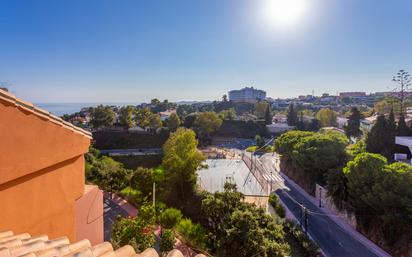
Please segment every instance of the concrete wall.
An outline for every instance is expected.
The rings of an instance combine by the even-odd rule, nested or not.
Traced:
[[[356,217],[345,211],[340,211],[335,205],[333,201],[332,197],[328,196],[328,192],[327,189],[317,184],[316,183],[315,198],[319,200],[320,198],[320,202],[322,207],[326,207],[328,208],[338,215],[347,222],[350,226],[356,230],[357,226]]]
[[[76,240],[75,208],[76,201],[84,195],[84,155],[88,150],[90,142],[90,137],[55,117],[1,90],[0,92],[0,230],[12,230],[17,233],[28,232],[34,235],[41,234],[47,234],[52,238],[67,235],[72,241]]]
[[[103,194],[101,190],[96,186],[86,185],[85,190],[83,196],[76,201],[75,208],[75,213],[76,239],[79,240],[85,239],[89,239],[92,244],[98,244],[104,241],[103,234],[103,215],[102,211],[103,207]]]

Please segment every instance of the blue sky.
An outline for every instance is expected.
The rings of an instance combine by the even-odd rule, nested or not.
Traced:
[[[48,1],[0,0],[0,81],[7,81],[12,92],[22,98],[35,102],[137,102],[148,101],[152,98],[179,100],[216,100],[229,90],[246,86],[252,86],[266,90],[271,97],[285,97],[310,94],[313,89],[317,95],[324,92],[333,93],[345,91],[385,91],[391,86],[390,79],[397,70],[403,68],[412,72],[412,0],[306,0],[308,8],[301,20],[292,26],[283,29],[271,27],[262,21],[260,13],[267,0],[115,0],[52,0]]]

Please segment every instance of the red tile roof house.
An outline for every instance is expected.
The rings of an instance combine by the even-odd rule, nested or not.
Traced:
[[[150,256],[157,256],[155,250],[149,249],[142,254],[136,255],[132,247],[126,246],[114,252],[111,244],[103,242],[103,198],[101,190],[96,186],[85,185],[84,160],[84,155],[88,150],[91,138],[90,133],[68,123],[44,110],[38,108],[27,102],[17,98],[12,94],[0,89],[0,257],[17,257],[88,256],[94,257],[101,256],[109,257]],[[181,256],[180,251],[173,251],[172,256]]]

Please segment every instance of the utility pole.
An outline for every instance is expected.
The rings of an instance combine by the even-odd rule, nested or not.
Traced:
[[[306,235],[308,231],[308,211],[306,207],[304,207],[304,228]]]

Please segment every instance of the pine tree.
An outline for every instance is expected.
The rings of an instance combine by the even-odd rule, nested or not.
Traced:
[[[360,129],[360,121],[362,116],[358,109],[356,107],[352,107],[351,112],[351,114],[348,119],[348,123],[346,127],[345,125],[345,132],[348,137],[355,137],[357,138],[361,136],[362,135],[362,131]]]
[[[367,136],[366,143],[366,151],[380,154],[384,156],[388,159],[392,159],[392,155],[394,150],[395,142],[395,132],[394,127],[391,120],[386,120],[384,115],[379,115],[375,124],[370,131]]]
[[[270,110],[269,104],[267,104],[265,112],[265,123],[268,125],[272,124],[272,116]]]
[[[407,127],[404,116],[405,115],[401,114],[398,123],[398,125],[396,129],[396,136],[410,136],[412,133],[411,134],[411,129],[408,127]]]
[[[296,126],[298,122],[298,119],[297,112],[294,106],[293,102],[291,102],[288,109],[287,116],[287,124],[290,126]]]
[[[300,117],[296,127],[298,130],[303,130],[301,131],[305,130],[305,126],[303,118],[303,112],[300,112]]]
[[[321,127],[320,121],[315,118],[314,119],[313,118],[309,124],[308,129],[310,131],[312,131],[317,132]]]

